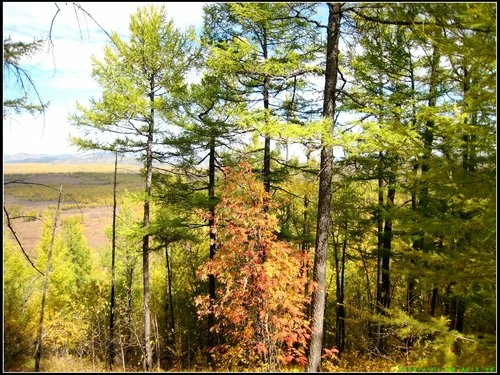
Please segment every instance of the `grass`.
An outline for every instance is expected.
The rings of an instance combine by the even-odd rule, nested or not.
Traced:
[[[62,184],[64,196],[63,198],[64,204],[63,209],[70,207],[86,206],[87,207],[108,205],[112,205],[113,193],[113,186],[114,172],[85,172],[79,171],[75,172],[25,173],[27,174],[13,173],[4,175],[4,191],[5,195],[9,195],[21,200],[36,202],[48,202],[56,205],[60,187]],[[117,178],[117,191],[119,195],[126,191],[139,192],[144,189],[144,183],[139,174],[129,173],[118,173]]]
[[[107,364],[101,361],[94,361],[87,357],[80,358],[76,356],[69,355],[65,356],[58,356],[53,355],[46,357],[42,357],[40,364],[40,372],[67,373],[73,373],[86,372],[90,373],[105,372],[111,372]],[[35,366],[35,361],[33,358],[26,357],[22,358],[19,358],[16,364],[8,364],[5,370],[9,372],[34,372]],[[112,372],[122,372],[123,368],[119,366],[115,366]],[[135,372],[140,369],[131,369],[127,372]]]

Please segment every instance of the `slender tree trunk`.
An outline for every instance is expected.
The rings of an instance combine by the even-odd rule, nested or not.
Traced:
[[[336,292],[336,330],[335,343],[340,355],[344,351],[345,345],[345,313],[344,290],[345,261],[346,248],[347,244],[347,235],[344,235],[344,238],[342,242],[342,250],[340,256],[339,255],[338,242],[335,246]],[[347,223],[344,230],[347,232]]]
[[[415,281],[414,268],[415,264],[414,260],[411,260],[411,267],[408,278],[407,301],[406,309],[409,316],[413,315],[413,306],[415,286]],[[417,201],[417,197],[419,184],[417,180],[418,173],[420,166],[420,161],[417,159],[413,167],[414,178],[416,182],[411,191],[411,207],[413,211],[417,211],[418,206]],[[410,55],[409,64],[409,71],[411,83],[411,91],[415,92],[416,87],[415,85],[414,64]],[[416,104],[412,103],[412,127],[416,128],[417,126]],[[415,239],[412,247],[417,251],[419,248],[419,244],[421,233],[417,232],[415,235]]]
[[[390,278],[390,260],[392,248],[392,240],[393,236],[392,225],[392,218],[386,218],[385,222],[383,240],[382,272],[381,295],[382,299],[381,300],[383,308],[390,308],[390,295],[391,291]],[[395,189],[393,184],[395,183],[395,179],[391,177],[390,179],[388,191],[388,206],[391,207],[394,205],[395,193]]]
[[[302,235],[303,235],[303,239],[301,244],[301,248],[304,259],[301,272],[305,274],[306,280],[304,287],[304,295],[308,298],[310,294],[309,287],[310,287],[309,276],[309,270],[310,266],[309,261],[309,254],[310,244],[308,239],[309,235],[308,214],[309,199],[306,193],[303,200],[304,204],[303,219],[304,221]],[[311,315],[311,305],[308,301],[305,306],[305,311],[307,319],[310,319]]]
[[[333,146],[329,144],[324,144],[321,151],[318,209],[315,252],[313,274],[313,281],[316,285],[312,295],[311,310],[311,336],[309,344],[306,371],[311,372],[316,372],[320,370],[322,349],[324,316],[326,291],[326,265],[328,254],[328,235],[330,227],[330,212],[332,193],[331,185],[333,174]],[[341,8],[341,3],[328,3],[329,11],[329,17],[327,31],[327,48],[323,115],[330,123],[329,133],[333,135],[336,101],[336,93],[339,50],[338,46],[340,34]]]
[[[381,273],[381,281],[377,293],[378,298],[377,305],[379,314],[385,315],[385,309],[390,308],[391,296],[390,269],[390,262],[392,247],[392,240],[393,236],[392,225],[392,219],[386,216],[382,238]],[[388,210],[394,205],[396,189],[394,185],[396,181],[395,176],[395,172],[394,170],[390,172],[388,184],[387,203]],[[381,353],[386,353],[386,336],[385,327],[379,325],[378,348]]]
[[[126,317],[127,324],[126,333],[125,343],[126,347],[125,354],[125,361],[128,366],[128,362],[129,364],[131,353],[131,344],[133,327],[132,326],[132,296],[133,274],[134,271],[133,266],[128,266],[126,273],[126,298],[127,302]]]
[[[466,307],[465,302],[462,297],[456,297],[456,323],[455,328],[458,332],[463,333],[464,327],[464,323],[465,309]]]
[[[431,299],[430,314],[431,316],[435,316],[436,308],[437,304],[438,290],[437,288],[433,288],[432,293]]]
[[[406,311],[410,317],[413,315],[413,306],[415,286],[415,277],[414,272],[415,262],[412,258],[410,261],[411,265],[409,271],[408,279],[408,283],[406,299]],[[418,182],[412,187],[411,194],[411,209],[416,212],[418,208],[417,203]],[[413,249],[417,251],[420,249],[421,235],[420,231],[417,231],[413,236]],[[417,161],[413,167],[413,174],[416,181],[418,172],[420,167],[420,163]]]
[[[150,235],[146,234],[143,238],[142,252],[143,258],[143,268],[144,310],[144,334],[145,356],[143,365],[144,371],[151,371],[152,367],[152,357],[151,332],[151,323],[149,301],[150,298],[149,293],[149,239]],[[147,136],[146,157],[145,163],[146,173],[146,177],[144,210],[143,228],[147,230],[150,220],[150,203],[153,171],[152,164],[153,161],[152,154],[154,123],[154,78],[152,76],[150,86],[150,94],[151,112],[149,120],[149,127]]]
[[[167,316],[170,315],[170,319],[167,319],[168,336],[175,337],[175,321],[173,301],[172,288],[172,268],[168,249],[168,245],[166,242],[165,246],[166,266],[166,290],[168,299],[166,312]]]
[[[407,304],[406,302],[407,307],[406,310],[409,316],[413,316],[413,303],[415,296],[414,298],[415,284],[414,279],[412,276],[411,278],[408,285],[407,296]]]
[[[209,253],[210,261],[214,259],[216,252],[216,239],[215,216],[215,207],[216,203],[215,198],[215,136],[212,134],[210,138],[209,161],[209,184],[208,188],[209,202],[209,236],[210,244]],[[208,315],[208,347],[210,348],[216,346],[216,334],[213,328],[215,324],[215,317],[213,313],[212,308],[216,298],[216,284],[215,275],[211,274],[209,276],[209,295],[211,307],[211,311]],[[211,355],[208,353],[208,359],[213,369],[215,364],[215,363]]]
[[[114,339],[114,317],[115,295],[115,263],[116,241],[116,220],[117,198],[117,172],[118,152],[115,151],[114,179],[113,190],[113,208],[112,231],[112,247],[111,282],[110,309],[109,344],[109,367],[111,371],[112,369],[115,356]]]
[[[53,223],[51,237],[47,258],[47,263],[46,267],[44,284],[42,294],[42,295],[39,324],[35,353],[35,371],[40,373],[40,363],[42,351],[43,321],[44,319],[44,313],[46,301],[46,297],[49,281],[49,275],[50,271],[52,254],[54,243],[56,227],[57,227],[57,221],[59,216],[61,200],[62,198],[63,187],[61,184],[60,188],[57,207],[53,219]]]
[[[270,183],[271,179],[270,160],[271,160],[270,153],[270,148],[271,140],[268,134],[265,134],[264,145],[264,157],[263,174],[264,186],[266,193],[270,193]],[[266,123],[268,120],[269,112],[269,78],[265,76],[263,87],[263,100],[264,106]],[[263,32],[263,40],[262,44],[263,50],[263,56],[266,60],[268,57],[267,34],[265,29]],[[268,208],[268,203],[266,200],[264,203],[264,212],[267,212]]]
[[[383,216],[382,214],[384,202],[383,181],[383,157],[382,153],[379,153],[379,157],[377,169],[378,177],[378,204],[376,213],[377,225],[377,266],[376,283],[375,294],[376,292],[375,300],[376,302],[374,306],[376,312],[380,315],[381,309],[381,294],[382,270],[383,234]],[[375,346],[380,348],[381,332],[381,325],[377,323],[375,324],[371,324],[369,333],[370,337],[375,338]]]
[[[341,337],[340,344],[339,348],[340,352],[343,352],[345,348],[346,337],[345,330],[345,319],[346,315],[345,302],[345,264],[346,256],[347,238],[344,238],[342,250],[341,269],[341,277],[340,300],[341,302],[339,306],[340,308],[339,315],[340,331]]]
[[[420,163],[422,173],[421,178],[425,181],[425,178],[430,169],[430,159],[432,154],[432,150],[434,138],[434,121],[431,119],[427,119],[423,133],[424,149],[421,162],[416,164],[417,170]],[[430,218],[429,205],[429,189],[425,182],[416,186],[418,191],[414,193],[415,197],[412,196],[412,209],[419,210],[424,218]],[[437,99],[437,70],[439,62],[439,56],[437,48],[433,48],[430,70],[429,92],[428,107],[432,108],[436,107]],[[415,298],[414,293],[415,284],[413,275],[409,280],[407,309],[410,316],[413,310],[412,305]],[[418,251],[423,249],[425,245],[423,237],[424,232],[419,232],[415,241],[414,240],[413,248]],[[413,81],[412,79],[412,88],[414,91]]]

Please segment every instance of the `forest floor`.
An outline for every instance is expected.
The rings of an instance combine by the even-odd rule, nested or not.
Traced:
[[[117,363],[111,371],[108,364],[97,360],[93,361],[87,357],[83,358],[79,358],[74,356],[56,356],[52,355],[42,360],[40,366],[41,372],[57,373],[66,372],[87,372],[91,373],[108,372],[143,372],[142,368],[133,368],[129,367],[125,368]],[[334,366],[323,363],[322,372],[366,372],[370,373],[375,372],[405,372],[406,368],[397,365],[394,361],[380,358],[375,360],[367,357],[348,356],[338,364]],[[196,373],[217,372],[199,365],[193,367],[189,369],[176,366],[168,368],[164,366],[160,368],[155,364],[150,372],[189,372]],[[17,365],[11,366],[6,370],[9,372],[31,372],[34,368],[34,358],[23,358],[18,361]],[[303,370],[298,368],[292,368],[281,372],[303,372]],[[250,368],[246,368],[240,372],[261,372]],[[220,372],[226,373],[235,371],[226,371],[220,370]]]
[[[407,362],[403,356],[392,357],[376,357],[365,354],[360,355],[353,352],[344,354],[341,359],[335,363],[323,360],[321,372],[360,373],[369,373],[386,372],[390,373],[433,372],[461,372],[496,373],[495,359],[496,355],[494,350],[483,354],[481,360],[484,364],[477,363],[473,367],[469,364],[454,366],[433,366]],[[123,373],[134,372],[144,372],[141,367],[124,367],[118,363],[110,370],[107,363],[97,360],[92,361],[89,357],[81,358],[73,356],[56,356],[52,355],[41,360],[41,371],[58,373],[67,372],[87,372],[91,373],[108,372],[119,372]],[[215,372],[208,368],[198,365],[194,365],[190,368],[184,368],[176,366],[168,368],[164,366],[159,367],[155,364],[150,372],[199,373]],[[17,364],[4,370],[8,372],[32,372],[34,368],[34,358],[24,358],[19,360]],[[281,371],[298,373],[305,372],[299,368],[292,368]],[[247,368],[237,372],[261,372],[251,368]],[[220,372],[226,373],[235,371],[221,370]]]

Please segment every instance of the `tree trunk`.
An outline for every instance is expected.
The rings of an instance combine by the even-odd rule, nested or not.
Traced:
[[[166,289],[168,301],[166,304],[167,308],[165,312],[167,315],[170,314],[170,319],[167,320],[168,337],[175,337],[175,320],[173,303],[172,288],[172,272],[171,263],[168,250],[168,244],[165,244],[166,268]],[[172,344],[174,341],[172,339]]]
[[[347,242],[347,234],[345,234],[342,244],[342,251],[339,258],[338,249],[338,243],[335,250],[336,278],[336,333],[335,340],[336,346],[339,351],[339,356],[344,351],[345,345],[345,313],[344,292],[345,258]],[[345,229],[347,233],[347,223]]]
[[[378,205],[376,210],[377,228],[377,266],[376,283],[375,294],[376,292],[375,300],[376,302],[374,306],[376,312],[380,314],[381,288],[380,288],[382,277],[382,270],[383,234],[383,216],[382,214],[384,201],[383,182],[383,178],[382,153],[379,153],[378,167]],[[375,346],[380,348],[381,332],[381,328],[379,322],[374,324],[370,324],[369,329],[369,336],[375,339]]]
[[[302,265],[302,274],[305,274],[306,280],[304,287],[304,295],[308,298],[310,294],[309,269],[310,268],[309,261],[309,251],[310,245],[308,237],[309,237],[308,214],[309,199],[306,193],[303,200],[304,204],[303,219],[304,221],[302,234],[303,238],[301,245],[301,250],[304,257],[304,261]],[[309,302],[305,306],[305,311],[307,319],[311,319],[311,306]]]
[[[377,303],[379,315],[386,315],[385,310],[390,307],[391,290],[390,275],[390,262],[392,247],[392,240],[393,236],[392,225],[392,219],[386,216],[385,220],[382,241],[381,270],[381,282],[380,282],[377,294],[378,298]],[[396,181],[394,170],[391,170],[388,183],[387,204],[388,210],[394,205],[396,189],[394,185]],[[386,336],[385,327],[381,326],[379,328],[378,347],[379,351],[384,354],[386,351]]]
[[[421,178],[425,180],[426,175],[430,169],[430,159],[432,156],[432,150],[434,138],[434,123],[433,119],[427,119],[423,132],[424,150],[421,162],[416,164],[417,171],[420,163],[422,173]],[[424,218],[430,218],[429,205],[429,188],[424,181],[424,185],[420,186],[417,185],[417,191],[412,194],[412,209],[419,210]],[[428,107],[432,108],[436,107],[437,99],[437,69],[439,62],[439,56],[437,48],[433,48],[430,70],[429,93]],[[409,280],[408,293],[408,305],[407,309],[409,314],[412,315],[412,303],[415,298],[414,293],[415,284],[413,275]],[[418,251],[423,249],[425,245],[423,237],[424,232],[417,232],[417,239],[414,240],[413,248]],[[414,91],[414,86],[411,87]]]
[[[264,187],[266,192],[269,193],[270,191],[270,183],[271,179],[270,177],[271,173],[270,168],[270,142],[271,140],[268,134],[265,134],[264,145],[264,158],[263,173]],[[265,118],[268,122],[269,110],[269,78],[265,76],[263,87],[263,99],[265,114]],[[268,58],[267,36],[265,28],[263,34],[263,55],[264,59]],[[266,200],[264,203],[264,212],[267,212],[268,208],[268,203]]]
[[[133,266],[128,266],[126,273],[126,297],[127,303],[126,316],[127,322],[125,343],[126,347],[125,354],[125,363],[128,365],[130,359],[131,353],[132,326],[132,296],[133,274],[134,270]]]
[[[215,207],[216,203],[215,198],[215,136],[211,135],[210,139],[209,162],[209,184],[208,188],[209,202],[209,227],[210,251],[209,255],[211,261],[214,259],[216,252],[216,239],[215,216]],[[216,334],[212,328],[215,326],[215,317],[211,309],[210,313],[208,315],[208,347],[210,348],[216,346],[216,340],[215,336]],[[215,275],[211,274],[209,276],[209,295],[211,307],[214,303],[216,298],[216,284]],[[215,364],[212,357],[208,352],[208,359],[213,369]]]
[[[438,290],[437,288],[433,288],[432,293],[430,310],[430,314],[431,316],[435,316],[437,301],[438,294]]]
[[[381,294],[381,300],[383,308],[390,308],[390,260],[392,248],[392,240],[393,236],[392,227],[392,219],[386,218],[385,222],[384,231],[382,265],[382,271]],[[395,189],[389,186],[388,193],[388,202],[391,207],[394,203]]]
[[[115,151],[114,181],[113,188],[113,207],[112,230],[112,247],[111,282],[110,309],[110,322],[109,345],[109,350],[108,354],[109,358],[109,367],[111,371],[112,369],[115,356],[114,339],[114,316],[115,294],[115,263],[116,241],[116,219],[117,197],[117,172],[118,152]]]
[[[151,337],[151,325],[149,301],[149,239],[150,235],[146,234],[143,238],[142,250],[143,260],[143,269],[144,311],[144,336],[145,356],[143,365],[144,371],[151,371],[152,367],[152,349],[150,335]],[[152,183],[152,176],[153,172],[152,163],[153,161],[152,154],[154,123],[154,78],[152,76],[150,86],[150,100],[151,106],[147,139],[145,167],[146,169],[146,177],[144,211],[143,228],[147,230],[150,220],[150,203]]]
[[[332,193],[331,185],[333,174],[333,146],[329,144],[324,144],[321,151],[321,161],[320,165],[318,211],[316,235],[316,242],[313,273],[313,281],[316,285],[312,295],[311,310],[311,336],[309,344],[306,371],[311,372],[316,372],[320,370],[322,349],[326,286],[326,265],[328,254],[328,235],[330,227],[330,212]],[[340,35],[341,3],[328,3],[329,11],[329,17],[327,31],[327,47],[323,117],[330,121],[329,133],[333,134],[336,100],[336,93],[339,49],[338,44]]]
[[[44,318],[44,313],[46,301],[46,297],[49,281],[49,277],[51,262],[53,247],[54,245],[55,233],[57,225],[57,221],[59,216],[61,200],[62,198],[63,187],[61,184],[60,188],[57,206],[56,210],[54,214],[52,231],[50,243],[48,251],[46,268],[44,284],[42,294],[41,306],[39,323],[37,339],[36,343],[35,356],[35,371],[40,373],[40,363],[42,351],[43,322]]]

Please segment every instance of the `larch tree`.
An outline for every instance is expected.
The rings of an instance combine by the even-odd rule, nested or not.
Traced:
[[[362,106],[355,102],[356,112],[364,116],[357,123],[362,131],[355,149],[349,154],[364,160],[364,178],[370,178],[377,181],[378,188],[377,203],[374,208],[374,218],[377,223],[377,266],[376,311],[382,316],[390,306],[391,286],[390,266],[393,250],[393,222],[398,176],[401,167],[416,154],[412,146],[419,135],[412,128],[413,107],[414,93],[411,88],[405,81],[410,81],[413,73],[411,55],[408,44],[401,29],[377,23],[363,23],[363,19],[358,21],[359,37],[358,41],[363,50],[350,60],[350,71],[353,77],[350,89],[352,96],[362,98]],[[383,327],[377,324],[377,330],[374,334],[377,348],[383,353],[385,336]]]
[[[207,200],[192,204],[188,209],[195,210],[202,209],[207,210],[206,222],[209,228],[209,258],[213,259],[217,251],[217,236],[215,226],[215,210],[218,200],[216,192],[217,182],[217,171],[222,169],[225,165],[224,154],[238,149],[238,144],[242,143],[241,136],[247,132],[239,128],[236,124],[237,115],[242,112],[244,104],[230,99],[232,93],[225,91],[220,79],[208,69],[204,74],[200,83],[190,85],[185,95],[190,99],[183,103],[185,116],[179,117],[175,122],[179,129],[179,134],[169,137],[173,150],[169,157],[177,169],[183,170],[191,182],[184,183],[181,188],[194,193],[203,189],[207,191]],[[216,335],[212,328],[215,324],[214,315],[210,313],[207,317],[208,329],[208,337],[207,344],[209,348],[216,345]],[[216,299],[216,283],[215,276],[211,274],[208,279],[209,283],[209,294],[212,301]]]
[[[105,48],[103,61],[93,59],[93,75],[103,89],[102,97],[98,100],[91,99],[89,108],[77,103],[78,114],[70,116],[75,127],[86,129],[94,134],[94,138],[73,138],[74,143],[84,149],[99,149],[138,153],[144,162],[145,193],[142,225],[143,229],[142,251],[143,259],[144,319],[144,370],[149,371],[152,366],[152,351],[150,335],[149,284],[149,266],[150,236],[148,229],[150,221],[150,202],[152,191],[153,161],[159,155],[155,148],[162,139],[167,124],[164,119],[171,115],[173,94],[180,89],[191,66],[194,34],[193,30],[182,32],[174,26],[173,21],[167,19],[167,15],[164,7],[151,6],[139,8],[131,17],[129,28],[130,32],[130,40],[123,40],[116,32],[111,35],[111,41]]]
[[[231,78],[229,84],[232,90],[243,100],[247,102],[250,110],[246,123],[264,137],[262,178],[266,191],[270,191],[273,178],[271,167],[272,156],[271,143],[273,135],[270,124],[272,116],[304,116],[302,112],[307,90],[307,77],[320,72],[317,62],[321,46],[317,40],[318,36],[313,24],[304,19],[315,13],[315,4],[279,3],[221,3],[205,6],[204,27],[206,37],[212,44],[210,63],[215,70]],[[262,107],[257,109],[260,102]]]
[[[492,7],[478,5],[461,7],[448,4],[405,4],[387,7],[383,3],[352,8],[357,29],[363,31],[360,36],[361,52],[353,52],[348,65],[353,77],[347,99],[360,117],[359,124],[363,131],[353,153],[364,163],[365,173],[358,174],[360,179],[379,178],[379,204],[375,213],[378,229],[379,277],[377,299],[380,313],[385,313],[390,305],[386,298],[395,293],[384,274],[402,275],[408,280],[406,297],[402,306],[410,316],[417,310],[424,320],[430,306],[430,315],[436,315],[438,293],[445,292],[441,297],[445,302],[444,313],[450,316],[451,328],[462,331],[465,301],[470,299],[470,285],[456,276],[459,272],[450,263],[470,269],[470,274],[475,274],[474,267],[464,259],[468,256],[486,266],[486,253],[476,252],[474,242],[467,242],[467,227],[480,216],[484,218],[492,212],[487,208],[479,216],[476,204],[492,207],[486,193],[494,185],[489,177],[493,128],[493,81],[492,54],[494,37]],[[400,192],[399,204],[388,206],[392,187],[396,186]],[[482,172],[474,169],[475,147],[481,148]],[[432,290],[429,306],[422,306],[424,289]],[[398,223],[398,231],[386,231],[388,220]],[[482,97],[481,104],[464,93],[475,86],[474,98]],[[390,274],[387,266],[396,252],[394,267]],[[383,340],[377,340],[377,348],[384,350]],[[490,45],[491,49],[479,50],[480,45]],[[484,286],[473,280],[476,289]],[[443,286],[443,278],[453,280]],[[390,242],[389,233],[398,244]],[[474,193],[467,188],[475,184]],[[409,245],[402,246],[401,239]],[[405,256],[399,255],[403,248]],[[457,259],[464,256],[463,262]]]
[[[435,4],[425,8],[431,18],[440,24],[448,23],[428,35],[427,41],[433,44],[441,56],[441,63],[435,75],[438,81],[446,84],[447,96],[435,104],[436,110],[428,116],[432,124],[432,150],[427,176],[421,183],[426,187],[424,198],[427,208],[425,222],[429,224],[426,240],[439,251],[448,266],[433,264],[436,284],[436,294],[440,290],[445,301],[445,314],[450,318],[450,328],[463,333],[466,329],[465,319],[467,306],[477,304],[475,291],[480,290],[483,295],[491,293],[492,279],[484,276],[493,273],[492,255],[494,247],[490,233],[493,228],[493,209],[495,202],[493,191],[497,185],[493,176],[497,167],[494,158],[496,151],[496,104],[495,27],[496,23],[495,8],[492,4],[461,4],[454,7]],[[445,284],[435,276],[444,271],[449,275]],[[437,217],[447,223],[446,229],[435,226]],[[458,276],[465,273],[468,277]]]
[[[5,38],[3,45],[3,65],[4,93],[8,93],[3,99],[3,115],[4,119],[14,114],[19,114],[26,111],[32,115],[43,113],[47,107],[49,103],[44,103],[41,96],[29,71],[22,67],[21,63],[23,59],[32,57],[35,54],[40,51],[45,41],[42,39],[37,39],[32,42],[13,41],[11,38]],[[34,101],[29,98],[34,95]],[[11,94],[17,97],[12,98]]]
[[[333,144],[326,140],[321,150],[319,185],[319,191],[315,248],[313,272],[314,289],[312,294],[311,311],[311,336],[309,344],[306,371],[315,372],[320,370],[322,349],[326,291],[326,269],[328,254],[328,237],[330,229],[330,211],[332,195],[333,161]],[[339,67],[339,42],[341,30],[342,8],[341,3],[328,3],[329,12],[328,21],[324,99],[323,106],[323,116],[329,124],[329,133],[333,135],[336,110],[337,88],[337,74]]]

